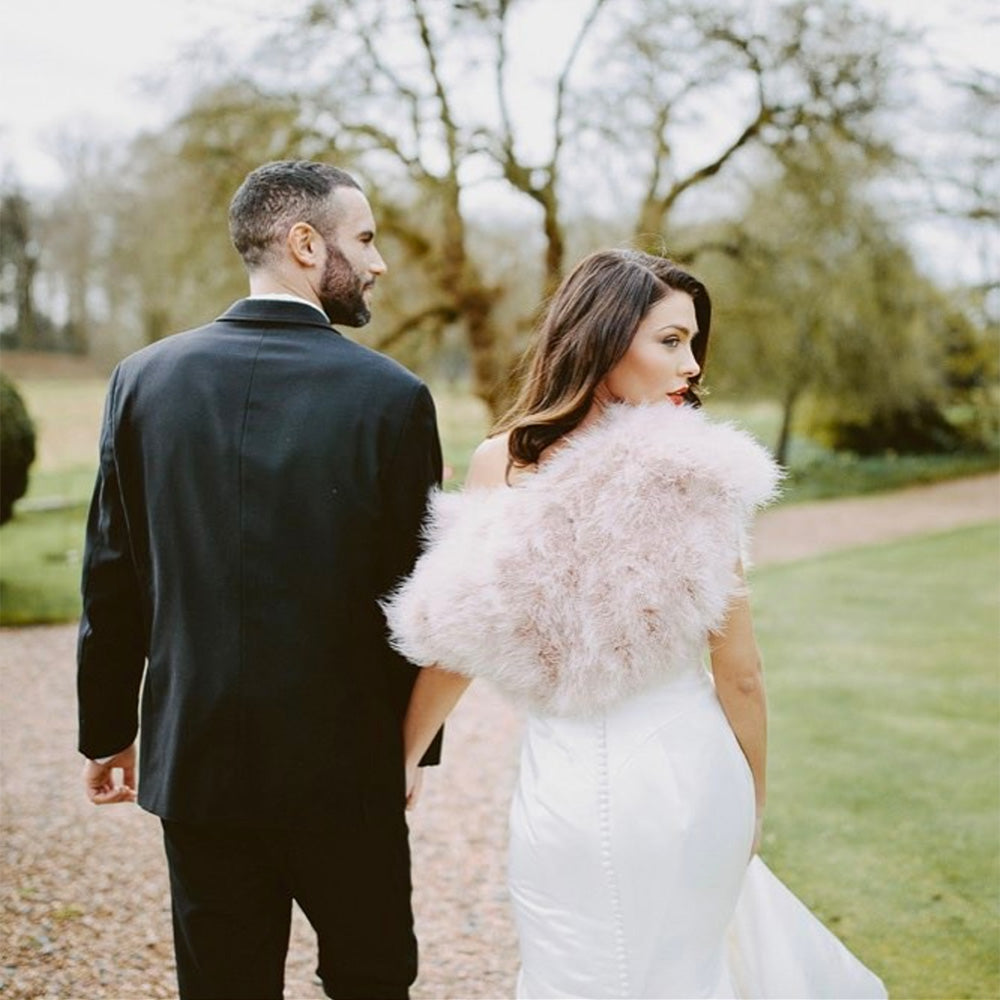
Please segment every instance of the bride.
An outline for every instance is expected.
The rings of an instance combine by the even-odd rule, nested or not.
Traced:
[[[577,265],[551,300],[519,400],[475,453],[464,492],[433,497],[425,551],[412,574],[384,604],[396,648],[423,668],[404,721],[408,788],[416,796],[418,760],[472,678],[485,677],[528,709],[519,777],[510,814],[509,886],[520,943],[519,997],[885,997],[883,985],[775,878],[756,855],[765,803],[766,708],[762,674],[743,573],[740,549],[754,511],[773,497],[780,474],[767,452],[741,431],[703,419],[696,390],[706,355],[711,319],[710,299],[703,284],[666,259],[617,249],[592,254]]]

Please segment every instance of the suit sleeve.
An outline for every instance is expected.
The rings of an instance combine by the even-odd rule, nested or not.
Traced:
[[[138,699],[146,655],[140,584],[131,556],[127,521],[122,500],[116,456],[116,403],[119,375],[117,369],[110,382],[101,431],[99,467],[87,522],[82,578],[83,606],[78,638],[77,677],[79,724],[79,751],[92,759],[108,756],[130,746],[138,732]]]
[[[421,551],[421,533],[431,489],[440,485],[442,477],[442,455],[433,400],[427,387],[421,384],[414,397],[388,472],[386,487],[389,508],[387,545],[384,550],[386,561],[386,591],[411,572]],[[398,669],[393,670],[393,681],[400,704],[400,715],[404,714],[418,669],[393,651],[391,655],[398,661]],[[437,735],[422,760],[421,765],[439,764],[443,731]]]

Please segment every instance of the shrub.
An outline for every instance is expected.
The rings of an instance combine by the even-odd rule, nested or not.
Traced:
[[[11,519],[14,503],[26,493],[28,481],[28,471],[35,457],[35,429],[20,395],[12,382],[0,372],[0,525]]]
[[[849,416],[831,419],[824,429],[826,438],[835,451],[846,451],[865,456],[893,452],[899,454],[942,454],[960,450],[967,444],[960,430],[953,425],[939,407],[927,400],[920,400],[907,407],[900,407],[872,415],[865,419],[853,419]]]
[[[835,452],[849,452],[858,456],[979,454],[994,453],[1000,443],[996,413],[998,396],[988,386],[965,393],[959,402],[944,406],[929,398],[915,398],[904,405],[874,407],[842,400],[812,400],[807,411],[807,432],[814,441]]]

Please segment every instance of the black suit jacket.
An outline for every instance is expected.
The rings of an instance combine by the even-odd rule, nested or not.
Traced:
[[[312,307],[294,302],[245,299],[208,326],[162,340],[120,362],[110,381],[100,447],[100,467],[88,521],[78,657],[80,751],[94,759],[128,746],[136,735],[138,695],[142,685],[139,803],[162,818],[185,821],[287,826],[329,822],[343,809],[399,810],[403,797],[401,722],[416,670],[390,650],[377,600],[415,563],[428,490],[442,475],[434,406],[425,385],[394,361],[342,337]],[[424,762],[436,763],[437,745]]]

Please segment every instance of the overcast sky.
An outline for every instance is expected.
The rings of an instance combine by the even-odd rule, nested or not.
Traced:
[[[182,57],[201,46],[219,47],[231,57],[249,56],[278,18],[293,16],[303,3],[276,4],[273,0],[4,0],[0,5],[0,175],[14,178],[29,192],[58,188],[61,178],[55,140],[61,131],[126,142],[141,129],[160,127],[180,108],[177,103],[201,81],[191,78],[192,62]],[[927,42],[917,61],[959,68],[973,66],[997,72],[1000,61],[1000,19],[991,0],[855,0],[887,15],[897,26],[923,29]],[[996,264],[1000,241],[978,229],[970,242],[967,227],[943,217],[909,223],[908,232],[924,259],[936,261],[933,270],[938,277],[978,281]],[[533,69],[558,62],[581,13],[592,0],[536,0],[520,9],[531,12],[531,24],[510,42],[522,65]],[[911,152],[932,149],[931,136],[912,135],[906,143]],[[929,109],[939,88],[931,79],[923,89]],[[547,105],[521,100],[520,112]],[[541,110],[535,132],[548,136]],[[167,77],[171,86],[150,85]],[[499,197],[483,189],[481,197]],[[764,5],[771,0],[743,0]],[[188,86],[172,85],[178,78]]]
[[[61,128],[92,131],[100,135],[127,137],[142,127],[163,123],[172,109],[162,94],[152,93],[142,80],[175,65],[183,52],[208,37],[231,52],[249,52],[275,11],[284,9],[266,0],[47,0],[8,0],[0,6],[0,81],[4,97],[0,110],[0,167],[13,166],[19,179],[29,188],[57,185],[60,171],[53,155],[54,137]],[[930,26],[934,49],[953,64],[971,63],[996,69],[1000,32],[983,30],[982,19],[970,16],[978,9],[985,15],[986,0],[865,0],[869,5],[888,12],[896,22]],[[581,0],[545,0],[542,6],[553,16],[553,32],[565,33],[567,7],[577,9]]]

